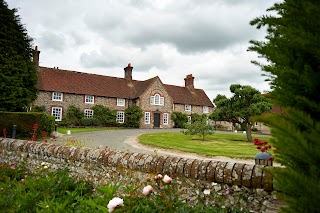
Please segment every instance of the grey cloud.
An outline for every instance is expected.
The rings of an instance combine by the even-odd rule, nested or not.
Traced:
[[[55,33],[49,31],[45,31],[47,32],[42,33],[38,40],[37,40],[42,49],[50,49],[55,51],[62,52],[67,43],[66,40],[65,36],[61,34]]]

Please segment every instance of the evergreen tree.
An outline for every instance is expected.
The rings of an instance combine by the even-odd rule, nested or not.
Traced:
[[[37,77],[35,67],[31,60],[32,56],[32,51],[31,44],[32,39],[27,35],[27,31],[21,23],[19,16],[14,14],[18,11],[15,9],[9,9],[8,6],[4,0],[0,0],[0,111],[26,111],[27,107],[36,99],[37,87],[36,89]]]
[[[211,120],[223,120],[234,123],[240,124],[242,128],[246,130],[247,140],[252,143],[251,129],[254,123],[252,120],[253,116],[260,115],[265,112],[271,109],[272,105],[263,97],[259,91],[255,89],[250,86],[242,86],[238,84],[233,84],[230,86],[230,90],[233,94],[232,98],[227,98],[226,96],[218,94],[216,98],[213,101],[216,106],[215,112],[210,115]]]
[[[269,10],[275,15],[264,15],[253,20],[251,24],[259,28],[266,26],[268,31],[265,41],[251,41],[252,45],[249,50],[255,51],[261,56],[267,59],[267,63],[263,64],[256,62],[267,75],[273,90],[270,94],[270,98],[279,106],[283,108],[283,114],[271,115],[260,118],[272,127],[273,143],[279,151],[276,159],[286,167],[279,169],[273,169],[272,172],[275,179],[275,185],[282,195],[288,205],[284,210],[287,212],[319,212],[320,196],[319,197],[320,185],[320,93],[320,0],[286,0],[281,3],[274,4]]]

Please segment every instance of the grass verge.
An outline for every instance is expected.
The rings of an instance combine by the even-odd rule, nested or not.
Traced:
[[[70,130],[72,134],[74,133],[89,132],[98,131],[113,130],[117,130],[122,128],[113,127],[109,127],[93,128],[90,127],[86,128],[80,128],[74,127],[76,128],[66,127],[58,127],[58,129],[57,129],[59,133],[63,134],[67,134],[67,131]]]
[[[165,149],[172,149],[187,152],[194,153],[207,156],[223,156],[233,158],[238,158],[251,159],[259,152],[256,148],[252,143],[246,141],[246,136],[238,134],[215,134],[207,136],[205,141],[202,141],[200,137],[196,136],[185,135],[182,133],[176,132],[174,133],[162,133],[144,134],[139,137],[139,141],[141,144]],[[258,139],[265,141],[270,142],[270,138],[259,136]]]

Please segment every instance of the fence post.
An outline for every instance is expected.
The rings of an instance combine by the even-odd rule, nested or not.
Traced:
[[[17,125],[13,125],[12,136],[13,139],[15,139],[16,135],[16,129]]]

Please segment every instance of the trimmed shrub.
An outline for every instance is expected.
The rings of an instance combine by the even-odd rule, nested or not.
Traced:
[[[188,117],[187,114],[180,112],[174,112],[171,117],[174,122],[174,127],[177,128],[184,128],[188,121]]]
[[[116,119],[117,112],[115,110],[111,110],[108,108],[102,105],[95,105],[95,106],[91,108],[94,110],[93,118],[97,119],[103,126],[117,126]]]
[[[1,132],[5,127],[7,134],[8,137],[11,137],[12,133],[12,129],[13,125],[17,125],[17,129],[16,131],[17,133],[16,138],[22,139],[26,139],[31,138],[33,132],[33,128],[34,124],[38,124],[38,128],[36,133],[37,137],[37,138],[41,138],[41,134],[44,130],[49,136],[54,131],[55,121],[55,117],[53,116],[48,115],[44,113],[28,112],[0,112],[0,126]],[[3,137],[2,132],[1,134]]]
[[[80,108],[72,105],[68,107],[67,112],[67,119],[71,121],[71,124],[76,126],[80,124],[80,120],[84,117],[84,114],[85,113],[81,112]]]
[[[136,106],[128,108],[125,111],[125,125],[128,127],[139,128],[140,126],[140,119],[143,115],[142,109],[140,107]]]
[[[101,123],[98,119],[94,118],[82,118],[80,121],[80,125],[83,126],[101,126]]]
[[[31,112],[45,112],[46,108],[44,105],[39,106],[37,105],[34,106],[33,105],[30,111]]]

